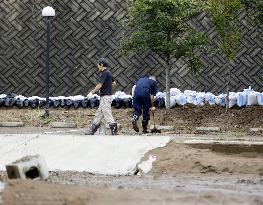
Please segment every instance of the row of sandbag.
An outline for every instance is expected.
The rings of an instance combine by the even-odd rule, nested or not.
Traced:
[[[100,98],[98,95],[94,95],[86,97],[79,95],[77,96],[72,96],[66,97],[62,96],[56,97],[50,97],[49,100],[49,107],[58,108],[58,107],[65,108],[94,108],[99,106]],[[29,98],[19,95],[13,94],[15,93],[12,93],[8,94],[4,94],[0,95],[0,107],[7,107],[9,108],[14,107],[23,108],[28,107],[35,108],[40,107],[44,107],[46,103],[46,99],[37,96],[29,97]],[[113,97],[112,106],[118,109],[119,108],[131,108],[132,106],[132,97],[122,92],[117,92]]]
[[[209,92],[207,93],[203,92],[199,92],[188,90],[186,90],[183,92],[176,88],[172,88],[170,91],[170,106],[173,107],[177,105],[182,106],[188,103],[193,104],[199,106],[203,106],[206,104],[213,105],[226,106],[226,99],[227,95],[225,94],[215,95]],[[250,86],[248,89],[245,89],[241,92],[230,92],[229,97],[229,108],[231,108],[235,106],[242,107],[256,105],[263,105],[263,93],[257,92],[253,90],[252,90]],[[156,94],[156,99],[165,99],[163,100],[166,101],[165,95],[167,94],[160,92]],[[162,106],[165,106],[165,102],[162,102]],[[156,102],[164,101],[160,100]]]

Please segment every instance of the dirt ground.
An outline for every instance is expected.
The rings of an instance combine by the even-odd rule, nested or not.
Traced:
[[[179,144],[172,141],[165,147],[156,149],[149,152],[146,156],[151,155],[157,156],[157,161],[154,162],[152,171],[147,174],[128,176],[103,176],[82,172],[50,172],[50,177],[47,181],[31,180],[8,180],[5,172],[1,172],[0,176],[7,184],[2,196],[3,204],[8,205],[27,205],[31,204],[58,205],[85,205],[90,204],[94,205],[111,204],[138,204],[142,205],[163,204],[241,204],[263,205],[263,146],[227,145],[189,145]]]
[[[148,205],[181,204],[193,205],[200,204],[226,204],[263,205],[263,145],[244,145],[198,144],[186,145],[171,141],[166,147],[158,148],[147,153],[145,160],[152,154],[158,159],[153,163],[153,167],[150,173],[144,174],[140,172],[136,175],[128,176],[102,176],[84,172],[74,172],[70,171],[64,172],[56,171],[50,172],[50,178],[44,181],[36,180],[8,180],[5,172],[0,172],[0,181],[6,182],[6,187],[2,195],[3,205],[34,205],[38,204],[45,205],[98,205],[107,204],[111,205],[126,204]],[[156,114],[156,124],[176,125],[176,133],[195,133],[195,126],[217,126],[226,131],[247,134],[248,129],[252,127],[263,127],[263,108],[258,106],[241,109],[231,109],[229,113],[225,112],[224,108],[208,106],[202,107],[187,106],[174,108],[166,115],[164,109],[158,110]],[[0,108],[0,121],[24,121],[27,127],[49,127],[51,122],[56,121],[75,122],[79,128],[87,127],[94,116],[96,109],[50,109],[51,118],[43,120],[39,117],[43,114],[43,110],[35,109],[6,109]],[[122,125],[121,133],[133,134],[130,124],[131,109],[114,109],[113,114],[117,122]],[[226,137],[230,133],[220,133]]]
[[[263,106],[254,106],[241,109],[237,108],[232,109],[226,114],[224,107],[214,106],[209,106],[199,107],[191,105],[187,105],[183,107],[177,107],[170,109],[167,115],[165,109],[158,109],[155,115],[156,124],[165,125],[175,125],[176,129],[176,133],[195,133],[195,127],[202,126],[213,126],[220,127],[224,131],[229,131],[246,132],[252,127],[263,127]],[[81,109],[83,108],[75,109],[64,109],[60,108],[56,109],[50,109],[50,118],[46,119],[42,119],[41,116],[44,113],[42,109],[22,109],[14,108],[10,109],[6,108],[0,108],[0,121],[24,121],[28,127],[43,127],[50,126],[50,123],[56,121],[72,122],[76,123],[78,128],[88,127],[94,116],[96,109]],[[132,133],[130,119],[131,119],[132,109],[113,109],[113,115],[118,123],[122,126],[121,133]]]

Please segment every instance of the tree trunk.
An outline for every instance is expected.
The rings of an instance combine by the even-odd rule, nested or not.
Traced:
[[[170,60],[167,60],[166,71],[166,109],[170,109],[170,73],[171,67],[170,69],[171,65]]]
[[[228,75],[227,81],[226,92],[227,95],[226,100],[226,112],[228,112],[229,107],[230,95],[229,97],[230,89],[231,74],[231,70],[230,61],[229,59],[227,63],[226,67],[227,65]]]

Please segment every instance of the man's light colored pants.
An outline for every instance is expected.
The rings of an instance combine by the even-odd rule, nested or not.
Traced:
[[[113,117],[112,114],[111,108],[112,100],[113,100],[112,96],[105,95],[107,96],[102,96],[100,99],[100,104],[95,116],[93,123],[97,125],[101,123],[103,116],[106,123],[110,124],[115,122]]]

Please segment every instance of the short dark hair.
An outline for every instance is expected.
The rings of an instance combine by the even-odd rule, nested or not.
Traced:
[[[104,58],[100,58],[98,61],[98,64],[103,64],[103,67],[109,67],[109,61],[108,60]]]

